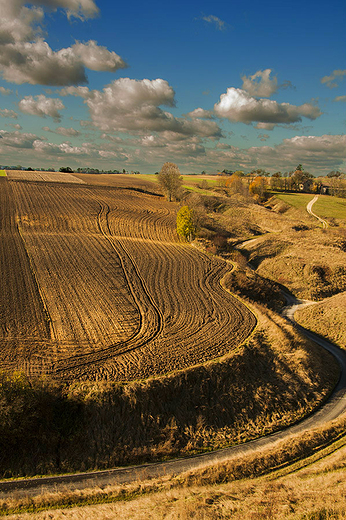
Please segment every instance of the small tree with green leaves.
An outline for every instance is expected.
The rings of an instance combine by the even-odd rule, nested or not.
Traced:
[[[194,223],[194,219],[193,210],[186,206],[182,206],[178,212],[177,217],[177,232],[179,236],[181,236],[190,242],[193,240],[196,232],[196,227]]]
[[[182,177],[179,170],[178,166],[174,163],[166,162],[162,167],[158,175],[158,180],[161,187],[163,191],[166,195],[169,202],[177,198],[178,192],[182,184]]]

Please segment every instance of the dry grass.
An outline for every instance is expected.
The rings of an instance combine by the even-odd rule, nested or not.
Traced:
[[[300,207],[293,207],[273,196],[263,207],[235,196],[210,196],[199,199],[199,207],[203,206],[201,229],[199,235],[204,239],[210,239],[212,252],[218,252],[242,241],[258,236],[257,241],[245,246],[243,250],[248,259],[262,277],[270,279],[286,287],[298,297],[318,300],[346,290],[346,236],[344,227],[337,227],[321,230],[317,222],[305,210],[305,203],[312,195],[303,196],[296,194],[291,195],[299,200]],[[250,283],[243,280],[238,285],[246,287]],[[223,245],[215,244],[215,240],[223,240]],[[194,203],[198,206],[195,195]]]
[[[346,292],[344,292],[327,299],[320,303],[305,308],[296,312],[295,317],[298,322],[303,326],[331,340],[342,348],[346,349]]]
[[[179,519],[184,520],[222,519],[249,520],[265,519],[288,520],[314,520],[341,519],[346,517],[346,493],[345,464],[346,450],[344,437],[318,452],[314,449],[343,434],[346,424],[345,416],[323,428],[301,434],[261,451],[235,457],[226,462],[174,478],[167,478],[121,486],[111,485],[80,490],[43,491],[35,497],[27,498],[13,496],[2,501],[2,513],[7,513],[9,519],[37,520],[62,519],[76,520],[84,518],[103,520],[114,518],[122,520],[138,519],[167,520]],[[274,467],[297,456],[309,457],[289,467],[284,471],[269,471]],[[30,510],[44,510],[31,514],[24,512]],[[9,514],[16,509],[22,511],[18,514]]]
[[[279,311],[286,305],[286,300],[281,291],[280,287],[275,282],[266,279],[258,275],[251,269],[246,266],[246,261],[239,251],[234,251],[231,255],[232,260],[236,262],[237,266],[225,277],[225,286],[233,293],[237,294],[243,298],[265,305],[271,309]]]
[[[257,273],[283,285],[298,297],[307,299],[318,300],[346,290],[346,242],[344,229],[333,229],[325,231],[321,230],[291,231],[284,234],[264,236],[254,243],[249,244],[245,249],[249,260],[257,269]]]
[[[1,464],[3,475],[39,474],[97,469],[191,454],[239,443],[277,430],[300,419],[318,406],[328,395],[338,375],[338,368],[333,358],[319,347],[306,340],[284,320],[268,310],[256,308],[260,319],[260,326],[252,338],[236,351],[218,360],[158,378],[124,384],[101,382],[88,382],[72,384],[60,394],[56,390],[51,394],[50,389],[30,387],[30,391],[9,383],[2,387],[6,405],[1,411],[0,447],[3,453]],[[11,437],[7,436],[8,424],[12,425]]]

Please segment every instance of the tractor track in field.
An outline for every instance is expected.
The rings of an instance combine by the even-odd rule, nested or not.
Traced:
[[[45,338],[41,333],[34,338],[37,346],[32,355],[27,356],[31,340],[30,333],[24,336],[18,324],[12,333],[9,319],[19,324],[14,305],[10,316],[1,323],[3,336],[10,336],[11,346],[6,337],[1,339],[9,352],[19,352],[10,365],[4,357],[0,360],[7,368],[20,369],[31,376],[45,374],[64,382],[83,379],[109,379],[113,381],[127,381],[160,375],[220,357],[238,346],[253,330],[256,320],[251,312],[219,284],[229,269],[225,262],[207,255],[178,240],[175,231],[175,207],[156,197],[120,189],[109,192],[106,188],[77,185],[36,183],[13,181],[11,185],[12,199],[6,200],[6,205],[15,209],[19,228],[9,225],[9,235],[17,236],[20,228],[21,238],[25,243],[27,268],[33,270],[41,298],[36,297],[41,308],[44,300],[46,310],[41,319],[47,330],[48,320],[55,337]],[[16,279],[12,270],[8,282],[10,291]]]
[[[63,365],[53,371],[56,375],[66,371],[79,369],[89,365],[96,365],[102,363],[107,360],[130,352],[140,348],[147,343],[154,340],[162,331],[163,327],[163,318],[162,313],[154,301],[150,293],[134,259],[123,244],[117,243],[110,230],[108,217],[110,212],[109,204],[99,201],[100,209],[97,217],[98,227],[104,238],[108,241],[120,260],[128,288],[135,302],[139,312],[139,323],[138,330],[126,341],[119,344],[115,344],[91,354],[85,354],[64,359]],[[138,279],[142,292],[146,297],[154,311],[155,325],[148,323],[148,308],[146,312],[133,287],[129,274],[130,269]],[[130,264],[130,268],[126,268],[124,259],[127,258]],[[146,333],[149,329],[150,333]]]
[[[101,210],[98,216],[98,222],[100,231],[107,240],[118,255],[122,264],[123,269],[128,285],[130,291],[139,309],[141,318],[140,323],[140,332],[138,333],[138,337],[144,334],[144,328],[148,326],[145,322],[145,313],[141,306],[141,305],[134,290],[123,260],[124,258],[116,247],[120,247],[125,256],[129,259],[134,271],[140,282],[141,287],[151,305],[155,311],[157,318],[157,324],[151,336],[148,340],[152,340],[159,335],[163,328],[163,316],[161,311],[152,297],[144,279],[141,274],[137,264],[135,260],[123,243],[118,241],[116,246],[116,239],[112,234],[110,230],[108,215],[109,215],[110,211],[109,205],[100,203],[101,207]],[[101,217],[105,213],[105,226],[102,225]]]

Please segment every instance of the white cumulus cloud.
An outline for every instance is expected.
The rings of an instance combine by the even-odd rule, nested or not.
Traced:
[[[98,14],[98,9],[93,0],[39,0],[28,2],[24,0],[0,0],[0,10],[1,14],[0,27],[0,70],[5,80],[18,84],[25,83],[47,85],[66,86],[87,83],[85,68],[97,71],[105,71],[114,72],[119,69],[127,66],[120,56],[91,40],[85,43],[77,42],[70,47],[64,48],[54,52],[43,37],[43,32],[40,27],[44,18],[44,11],[42,7],[53,9],[61,8],[65,11],[68,17],[76,17],[82,19],[89,18]],[[23,4],[31,4],[31,8]]]
[[[47,98],[46,96],[42,95],[34,96],[25,96],[18,104],[19,109],[24,113],[41,117],[47,116],[51,117],[56,121],[61,121],[61,115],[59,111],[66,108],[60,99]]]
[[[262,97],[269,97],[273,94],[278,90],[278,82],[276,77],[270,78],[271,73],[271,69],[266,69],[262,71],[258,71],[254,74],[250,76],[245,76],[245,75],[241,78],[243,82],[242,89],[247,91],[251,96]]]
[[[221,130],[214,121],[206,121],[199,119],[189,120],[185,118],[175,118],[171,113],[160,108],[161,105],[174,106],[174,91],[167,81],[160,79],[151,80],[147,79],[137,80],[122,78],[112,82],[101,91],[94,90],[86,97],[85,102],[89,108],[91,118],[94,125],[104,131],[115,131],[146,134],[169,131],[180,135],[191,136],[196,134],[205,137],[221,137]]]
[[[71,47],[74,55],[79,58],[82,64],[88,69],[96,71],[103,71],[114,72],[127,66],[123,60],[115,52],[107,50],[107,48],[103,46],[99,46],[95,40],[91,40],[86,43],[82,43],[78,42]]]
[[[220,101],[214,105],[215,113],[220,117],[226,118],[234,122],[242,122],[248,124],[255,122],[271,124],[288,123],[300,122],[303,116],[313,120],[320,116],[321,112],[317,106],[308,103],[298,106],[292,105],[288,103],[277,103],[276,101],[265,99],[256,99],[244,90],[231,87],[227,89],[227,93],[220,95]]]
[[[275,93],[280,89],[294,88],[289,80],[281,84],[279,84],[276,76],[272,78],[270,77],[273,70],[269,69],[264,70],[259,70],[254,74],[249,76],[245,76],[245,75],[241,78],[243,82],[242,89],[248,92],[251,96],[260,97],[269,97]]]
[[[0,115],[1,117],[12,118],[17,119],[18,115],[14,110],[6,109],[0,109]]]
[[[196,118],[207,119],[211,119],[215,116],[214,115],[212,111],[205,110],[201,108],[198,108],[186,114],[189,117],[194,119]]]
[[[1,145],[5,145],[10,147],[19,148],[29,149],[33,148],[33,144],[38,138],[35,134],[29,133],[22,133],[18,131],[10,132],[5,131],[0,129],[0,136],[1,142],[0,140]]]

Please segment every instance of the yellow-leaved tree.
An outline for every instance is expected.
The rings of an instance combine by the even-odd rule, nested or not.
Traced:
[[[194,221],[193,210],[186,206],[182,206],[177,214],[177,227],[176,227],[178,235],[181,236],[190,242],[194,239],[196,231],[196,227]]]

